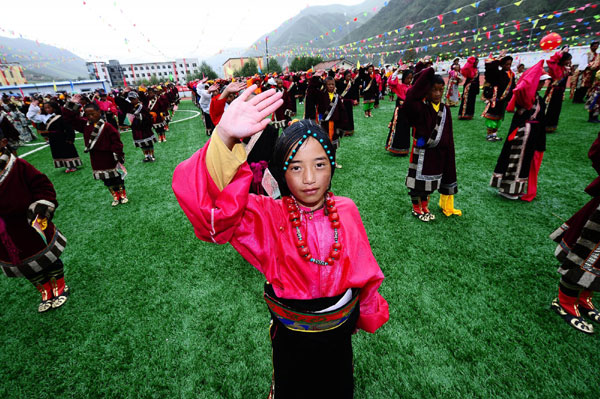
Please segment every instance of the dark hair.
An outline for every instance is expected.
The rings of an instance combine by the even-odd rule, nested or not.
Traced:
[[[325,82],[332,81],[336,82],[335,81],[335,79],[331,76],[327,76],[325,79]]]
[[[403,71],[402,76],[402,83],[405,83],[405,79],[406,79],[412,74],[414,77],[414,73],[412,69],[407,69]]]
[[[84,105],[84,109],[85,109],[91,108],[97,111],[100,111],[100,109],[98,105],[94,102],[87,103],[89,104]]]
[[[526,66],[522,63],[521,62],[518,66],[518,68],[520,67],[524,67]]]
[[[503,57],[500,61],[500,64],[503,64],[508,61],[513,61],[513,57],[511,56],[507,56]]]
[[[600,42],[596,41],[592,41],[590,45],[591,46],[596,45],[594,44],[599,45],[600,43]]]
[[[61,108],[59,104],[55,101],[51,101],[47,103],[52,109],[55,114],[60,115],[61,113]]]
[[[287,164],[293,157],[299,148],[298,144],[309,136],[317,140],[323,147],[329,158],[332,178],[335,170],[334,164],[336,159],[336,149],[332,144],[328,136],[317,123],[312,120],[304,119],[293,123],[283,131],[277,140],[274,149],[272,159],[269,165],[269,170],[278,183],[279,189],[282,196],[287,196],[291,194],[287,185],[285,178],[285,173],[287,169]]]
[[[444,80],[440,75],[436,74],[435,74],[432,79],[431,82],[432,86],[436,84],[440,84],[445,85],[445,81]]]
[[[563,63],[572,59],[572,55],[570,53],[566,52],[561,56],[560,63]]]

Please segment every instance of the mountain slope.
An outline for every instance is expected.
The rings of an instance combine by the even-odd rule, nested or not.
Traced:
[[[476,9],[470,5],[475,1],[465,0],[428,0],[424,1],[404,0],[392,0],[384,7],[367,23],[349,33],[341,40],[339,44],[351,42],[376,35],[386,31],[402,28],[410,24],[417,23],[426,19],[431,19],[425,24],[417,24],[418,30],[427,30],[433,27],[435,33],[440,32],[440,23],[436,17],[441,14],[463,7],[459,14],[450,13],[443,16],[443,22],[446,26],[443,33],[472,29],[482,26],[515,20],[523,21],[527,17],[569,8],[582,6],[590,2],[586,0],[524,0],[519,7],[509,6],[496,12],[496,8],[514,4],[516,0],[482,0]],[[457,19],[460,23],[456,28],[452,28],[452,23]],[[471,17],[468,22],[463,19],[467,17]],[[598,11],[592,9],[593,13]],[[477,15],[486,12],[481,16]]]
[[[368,20],[374,15],[374,8],[378,9],[384,4],[384,0],[367,0],[354,6],[332,5],[307,7],[289,21],[283,23],[271,33],[265,33],[261,38],[254,42],[252,46],[257,46],[258,50],[252,48],[247,51],[246,55],[263,54],[265,45],[265,36],[269,36],[269,52],[285,49],[286,46],[303,45],[307,42],[319,38],[315,43],[319,46],[324,47],[328,46],[344,37],[347,33],[355,29]],[[348,21],[360,15],[359,21],[347,24]]]
[[[27,80],[33,82],[43,80],[56,79],[54,80],[65,79],[70,80],[80,78],[88,78],[88,74],[84,59],[81,58],[67,50],[25,39],[19,38],[14,39],[5,37],[0,37],[0,59],[4,62],[19,62],[23,68]]]

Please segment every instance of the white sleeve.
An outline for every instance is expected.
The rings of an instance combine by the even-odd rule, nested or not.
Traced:
[[[30,120],[36,123],[44,123],[48,120],[44,116],[40,114],[40,108],[32,103],[29,107],[26,117]]]

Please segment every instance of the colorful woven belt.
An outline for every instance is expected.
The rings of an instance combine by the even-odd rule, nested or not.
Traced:
[[[346,304],[340,308],[330,312],[319,313],[309,312],[301,312],[293,309],[283,304],[270,296],[265,291],[264,297],[271,314],[275,317],[290,330],[302,332],[321,332],[331,330],[340,326],[347,320],[358,303],[358,294],[359,290],[355,290],[354,294],[351,300]]]

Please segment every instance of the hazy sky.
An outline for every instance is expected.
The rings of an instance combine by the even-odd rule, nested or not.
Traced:
[[[17,37],[21,34],[25,38],[35,40],[67,49],[87,60],[91,59],[106,60],[110,58],[118,59],[122,62],[143,61],[154,61],[186,57],[197,57],[201,59],[211,56],[226,48],[239,47],[246,48],[262,35],[276,28],[284,21],[294,16],[306,6],[330,4],[356,5],[362,0],[308,0],[298,1],[250,0],[191,1],[177,0],[76,0],[41,1],[37,0],[2,0],[0,19],[0,36]],[[10,34],[11,29],[16,35]]]

